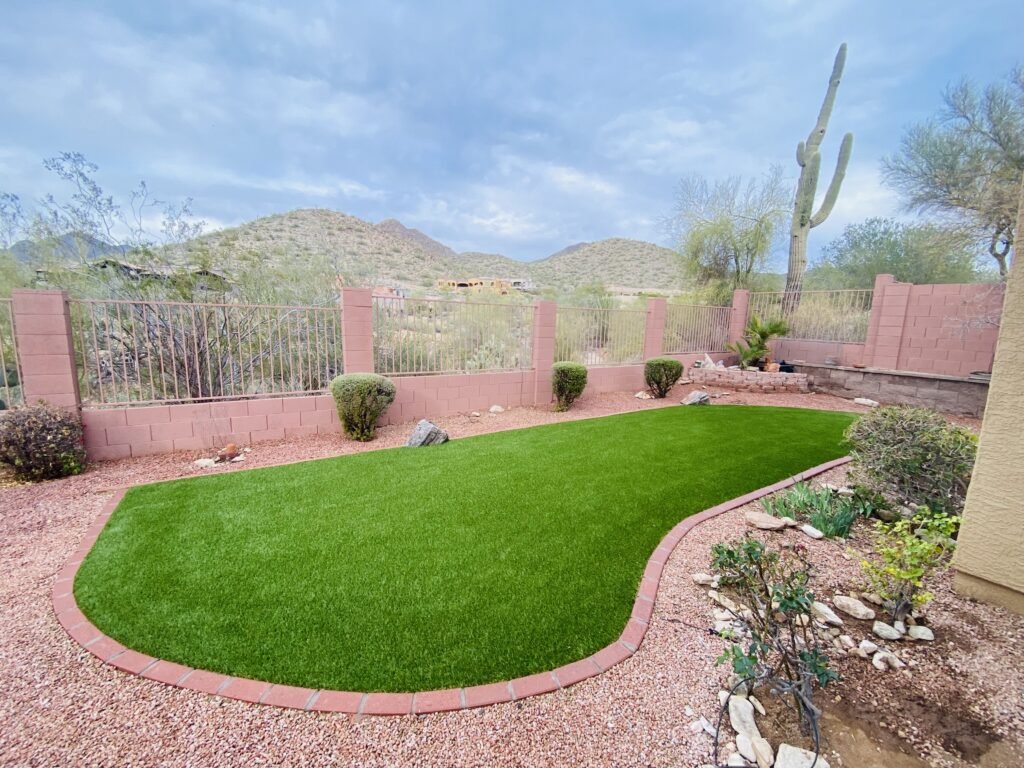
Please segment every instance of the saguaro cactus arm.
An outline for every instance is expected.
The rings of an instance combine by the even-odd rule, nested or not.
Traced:
[[[812,229],[825,221],[832,211],[844,179],[852,149],[853,139],[853,133],[847,133],[842,142],[837,160],[836,168],[828,189],[819,209],[810,219],[809,225]]]
[[[846,43],[842,43],[837,53],[826,94],[824,99],[814,128],[809,135],[807,142],[809,146],[820,146],[826,132],[845,64],[847,49]]]

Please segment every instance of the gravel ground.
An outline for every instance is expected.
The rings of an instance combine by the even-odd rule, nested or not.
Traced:
[[[723,669],[713,667],[724,642],[706,633],[712,621],[710,602],[689,577],[693,571],[706,569],[710,544],[743,531],[742,509],[699,526],[681,542],[666,567],[651,626],[639,653],[603,675],[554,694],[479,710],[417,717],[352,719],[347,716],[294,712],[219,699],[128,676],[102,664],[67,637],[52,615],[49,594],[53,579],[114,487],[196,473],[188,454],[98,464],[80,477],[30,486],[13,485],[0,489],[0,668],[5,676],[0,701],[0,764],[35,766],[182,766],[186,765],[523,766],[697,766],[710,760],[710,738],[689,728],[698,714],[714,718]],[[1024,621],[999,610],[959,600],[945,586],[939,589],[933,624],[939,637],[934,651],[920,651],[915,677],[924,686],[930,677],[919,672],[941,667],[943,680],[955,680],[974,719],[993,725],[994,735],[1018,755],[1022,730],[1020,691],[1024,689]],[[625,393],[587,397],[568,415],[526,408],[477,419],[462,416],[438,420],[454,437],[677,403],[678,399],[642,402]],[[386,427],[371,447],[327,437],[254,447],[243,468],[402,444],[410,427]],[[853,667],[850,689],[860,685],[875,696],[875,710],[865,715],[900,723],[902,680]],[[823,395],[735,395],[717,401],[857,410],[846,401]],[[853,577],[856,567],[835,544],[814,544],[815,562],[837,584]],[[965,765],[939,745],[930,753],[934,765]],[[942,708],[945,690],[930,692],[932,706]],[[833,759],[832,765],[870,765]]]

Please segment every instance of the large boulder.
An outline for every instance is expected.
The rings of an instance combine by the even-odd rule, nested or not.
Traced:
[[[416,425],[407,442],[407,447],[417,447],[441,444],[449,440],[449,434],[428,420],[423,419]]]

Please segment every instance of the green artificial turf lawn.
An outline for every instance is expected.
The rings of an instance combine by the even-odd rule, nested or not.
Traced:
[[[424,449],[401,448],[137,487],[129,491],[81,566],[74,586],[78,604],[96,626],[131,649],[203,669],[278,683],[355,691],[414,691],[474,685],[544,671],[589,655],[616,639],[627,623],[645,563],[665,533],[687,516],[844,454],[841,434],[853,417],[844,413],[765,407],[722,406],[660,409],[484,435]]]

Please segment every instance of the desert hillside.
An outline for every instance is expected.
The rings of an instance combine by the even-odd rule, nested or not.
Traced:
[[[651,243],[621,238],[572,245],[549,257],[531,262],[518,261],[501,255],[472,252],[458,253],[422,232],[390,219],[374,224],[343,213],[321,209],[303,209],[256,219],[240,226],[205,235],[183,246],[184,254],[194,260],[208,256],[218,263],[230,263],[233,256],[258,255],[281,265],[306,261],[326,261],[352,281],[413,287],[433,285],[437,279],[475,277],[528,278],[539,288],[565,289],[596,282],[627,289],[669,290],[679,286],[675,252]]]

